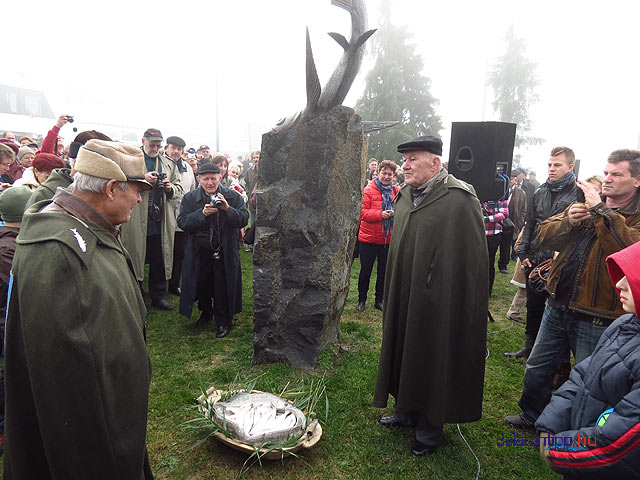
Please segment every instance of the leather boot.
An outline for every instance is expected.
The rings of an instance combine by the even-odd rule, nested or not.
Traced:
[[[507,352],[503,354],[508,357],[523,358],[527,359],[532,349],[535,339],[532,335],[525,334],[525,343],[523,348],[517,351],[513,352]]]

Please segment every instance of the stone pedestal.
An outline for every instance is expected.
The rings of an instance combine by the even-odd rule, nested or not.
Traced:
[[[337,341],[340,318],[349,288],[350,270],[360,214],[366,155],[363,131],[359,118],[352,109],[341,106],[292,129],[263,135],[257,197],[257,222],[253,269],[254,307],[254,363],[285,362],[301,368],[313,368],[322,349],[328,344]]]

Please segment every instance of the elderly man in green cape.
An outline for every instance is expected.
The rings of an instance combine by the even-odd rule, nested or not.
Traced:
[[[481,206],[472,187],[449,174],[441,165],[442,141],[434,136],[422,136],[398,146],[398,151],[403,154],[403,168],[406,184],[397,195],[394,220],[394,232],[391,240],[385,279],[383,315],[383,339],[373,406],[385,408],[390,394],[395,398],[394,413],[379,419],[382,426],[415,426],[415,439],[410,452],[415,456],[429,455],[441,441],[444,424],[476,421],[481,418],[486,342],[486,324],[488,308],[488,257]]]
[[[25,212],[12,267],[6,328],[6,401],[4,479],[112,479],[147,480],[152,478],[145,443],[151,366],[145,342],[145,307],[129,255],[119,239],[119,225],[130,220],[132,208],[141,201],[141,191],[151,188],[145,180],[144,159],[140,149],[113,142],[91,139],[80,151],[76,160],[74,182],[66,189],[58,188],[53,198],[36,203]]]

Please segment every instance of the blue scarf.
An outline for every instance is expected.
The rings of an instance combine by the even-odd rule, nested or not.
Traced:
[[[379,178],[376,177],[374,180],[376,186],[382,195],[382,201],[381,210],[394,210],[394,205],[392,193],[392,184],[385,186],[380,182]],[[393,217],[382,220],[384,233],[385,238],[389,236],[393,226]]]

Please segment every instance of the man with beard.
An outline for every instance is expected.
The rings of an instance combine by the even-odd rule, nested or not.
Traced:
[[[488,306],[488,254],[481,206],[472,187],[450,175],[441,165],[442,141],[437,137],[423,136],[397,146],[402,156],[406,184],[396,196],[393,236],[390,243],[385,280],[383,312],[383,336],[374,401],[376,407],[386,407],[390,393],[395,399],[394,414],[381,417],[380,424],[384,426],[402,425],[415,427],[415,441],[411,449],[411,455],[422,456],[432,453],[441,441],[444,424],[476,421],[481,419]]]
[[[233,316],[242,310],[242,289],[241,268],[238,247],[239,230],[247,225],[248,215],[245,203],[239,193],[221,185],[220,167],[210,162],[201,166],[197,173],[200,187],[184,195],[177,224],[187,235],[180,306],[180,313],[188,318],[191,317],[194,301],[198,299],[198,306],[202,313],[197,323],[202,326],[215,317],[218,338],[225,337],[231,329]]]
[[[123,226],[121,233],[121,239],[131,256],[138,281],[143,284],[145,258],[149,266],[149,275],[148,282],[151,301],[151,306],[163,310],[170,310],[174,307],[166,301],[167,280],[171,278],[173,261],[173,248],[176,217],[168,201],[174,197],[180,198],[183,192],[176,162],[160,152],[163,138],[159,129],[150,128],[145,131],[142,140],[142,147],[145,163],[145,178],[153,187],[151,191],[143,193],[143,201],[132,210],[131,221]]]

